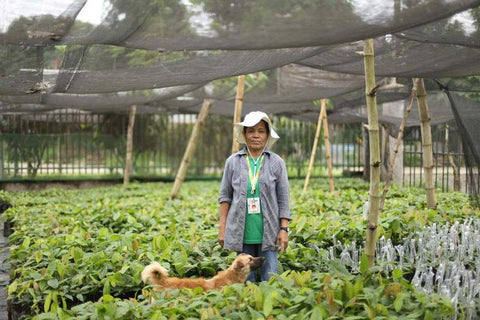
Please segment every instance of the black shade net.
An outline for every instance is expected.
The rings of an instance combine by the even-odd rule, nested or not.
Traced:
[[[471,168],[478,168],[479,130],[473,123],[480,123],[478,95],[480,89],[480,0],[347,0],[330,1],[216,0],[137,0],[11,0],[3,3],[0,8],[0,113],[36,113],[68,108],[75,108],[94,113],[111,112],[126,113],[131,105],[136,105],[139,113],[197,113],[206,97],[213,99],[211,114],[233,115],[235,100],[235,81],[221,90],[211,89],[219,81],[243,74],[266,73],[268,77],[261,86],[246,89],[243,113],[258,109],[274,114],[312,122],[318,119],[319,99],[327,98],[331,100],[328,116],[331,123],[366,122],[364,82],[363,39],[373,38],[375,46],[375,71],[378,83],[377,101],[381,106],[380,121],[395,134],[412,89],[412,77],[423,77],[427,88],[432,124],[440,124],[456,120],[468,141],[464,143]],[[406,126],[418,126],[418,115],[415,104]],[[478,169],[472,170],[472,190],[478,195]]]
[[[467,170],[467,185],[468,191],[474,203],[478,207],[480,207],[480,173],[479,169],[480,161],[480,130],[478,129],[480,121],[480,112],[479,103],[470,100],[458,94],[447,92],[450,101],[457,125],[460,131],[462,138],[463,149],[465,156],[465,162]]]

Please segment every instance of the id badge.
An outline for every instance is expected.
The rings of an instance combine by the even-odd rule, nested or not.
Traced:
[[[259,214],[260,212],[260,202],[259,197],[256,197],[252,198],[247,198],[248,210],[248,214]]]

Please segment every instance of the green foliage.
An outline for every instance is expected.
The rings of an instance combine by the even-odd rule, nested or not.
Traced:
[[[218,182],[189,182],[182,185],[181,199],[169,200],[170,184],[153,183],[75,191],[52,189],[40,192],[1,193],[13,206],[4,213],[4,218],[14,223],[14,232],[10,237],[10,260],[12,284],[7,288],[11,306],[28,306],[37,319],[130,319],[135,318],[152,319],[223,318],[241,319],[262,318],[297,319],[369,319],[378,318],[401,319],[402,315],[410,314],[412,319],[424,319],[432,315],[449,315],[453,312],[446,298],[435,295],[426,296],[416,292],[404,278],[408,270],[395,269],[391,275],[384,274],[380,269],[363,264],[358,273],[351,272],[337,260],[327,259],[329,250],[337,241],[361,243],[366,231],[361,210],[368,196],[368,184],[361,180],[343,179],[336,180],[337,192],[329,193],[327,181],[313,179],[307,194],[300,194],[304,181],[292,180],[291,208],[293,215],[289,246],[285,254],[280,255],[280,273],[267,283],[228,286],[219,291],[179,290],[158,293],[141,283],[140,272],[149,261],[158,261],[168,269],[171,275],[185,277],[210,277],[233,262],[235,253],[222,250],[217,243]],[[468,208],[468,198],[462,194],[438,194],[438,211],[427,209],[423,193],[416,189],[393,187],[389,193],[379,233],[395,241],[432,223],[441,224],[480,215],[478,211]]]
[[[9,161],[14,162],[17,168],[20,162],[26,162],[28,175],[30,177],[35,177],[39,168],[42,163],[44,155],[51,137],[50,135],[39,135],[31,133],[33,134],[4,134],[3,139],[6,143],[6,150],[10,157]],[[14,176],[18,176],[18,172],[14,172]]]
[[[87,302],[67,310],[60,309],[39,315],[35,319],[85,319],[100,318],[129,319],[133,318],[154,319],[214,319],[227,317],[233,319],[370,319],[377,318],[402,319],[402,315],[409,314],[409,319],[423,319],[430,314],[450,315],[453,311],[448,301],[440,296],[434,295],[428,298],[416,292],[404,280],[383,278],[380,274],[372,272],[363,277],[357,276],[334,275],[322,273],[300,272],[291,271],[273,277],[270,281],[256,285],[251,283],[228,286],[218,291],[211,291],[204,293],[199,290],[173,290],[168,293],[162,292],[154,292],[148,288],[143,291],[144,296],[154,300],[150,305],[143,297],[128,300],[116,298],[107,294],[103,296],[101,302]]]

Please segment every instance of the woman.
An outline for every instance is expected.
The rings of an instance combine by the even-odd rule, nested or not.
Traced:
[[[264,257],[265,262],[260,271],[260,281],[267,281],[278,269],[278,251],[284,252],[288,244],[288,224],[291,217],[289,206],[289,186],[286,168],[283,159],[268,149],[280,138],[274,130],[269,117],[264,112],[256,111],[246,115],[243,122],[235,124],[235,135],[238,142],[247,146],[229,157],[226,161],[219,197],[220,207],[219,233],[218,237],[220,245],[224,248],[241,253]],[[253,282],[257,281],[253,272],[247,280]]]

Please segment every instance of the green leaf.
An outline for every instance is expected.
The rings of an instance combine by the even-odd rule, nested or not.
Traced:
[[[152,248],[155,250],[165,250],[169,245],[168,241],[166,239],[163,235],[159,235],[155,237],[154,237],[152,241]]]
[[[292,302],[295,304],[300,304],[307,299],[306,298],[306,297],[302,295],[297,295],[293,297]]]
[[[424,320],[432,320],[434,319],[434,315],[433,314],[430,310],[427,310],[425,311]]]
[[[80,262],[83,257],[84,253],[82,249],[77,247],[72,247],[72,255],[76,264],[80,263]]]
[[[31,242],[31,238],[28,236],[26,236],[23,241],[22,243],[22,247],[24,248],[28,248],[29,247]]]
[[[376,306],[376,311],[377,311],[384,315],[384,316],[388,315],[388,310],[386,306],[380,303],[379,302]]]
[[[398,279],[403,277],[403,273],[401,269],[394,269],[392,273],[392,277],[395,279]]]
[[[363,252],[361,257],[360,270],[361,274],[364,275],[368,272],[369,268],[370,268],[368,259],[367,255]]]
[[[52,292],[50,292],[47,296],[44,303],[44,312],[48,312],[50,309],[51,304],[52,300]]]
[[[42,253],[41,251],[37,251],[35,254],[35,260],[38,264],[41,260],[42,258]]]
[[[162,311],[160,310],[158,310],[153,313],[153,315],[149,318],[152,320],[162,320],[166,319],[163,315]]]
[[[126,285],[129,280],[128,276],[125,275],[120,272],[116,272],[116,273],[108,277],[109,282],[111,282],[111,285],[115,287],[117,285]]]
[[[265,298],[263,304],[263,311],[265,316],[268,317],[271,313],[273,309],[274,302],[278,296],[278,293],[275,291],[271,291],[273,292],[268,293]]]
[[[127,302],[123,301],[119,301],[117,304],[118,308],[116,309],[115,318],[118,319],[119,319],[125,316],[130,310],[130,306]]]
[[[263,294],[261,289],[257,286],[253,286],[254,290],[254,298],[256,309],[259,310],[262,308],[263,304]]]
[[[121,216],[123,214],[119,211],[115,211],[117,212],[114,212],[112,216],[113,220],[113,221],[117,221]]]
[[[346,296],[348,300],[352,299],[354,295],[354,287],[351,282],[347,279],[345,279],[345,288],[344,286]]]
[[[363,279],[362,278],[358,278],[355,283],[354,288],[354,294],[355,296],[359,294],[363,289],[364,287]]]
[[[65,276],[66,272],[66,268],[64,264],[60,263],[58,264],[57,265],[57,271],[61,278],[63,278]]]
[[[304,216],[303,216],[298,219],[298,220],[295,228],[296,232],[300,233],[302,232],[304,228],[306,223],[307,223],[307,218]]]
[[[40,314],[34,318],[37,320],[53,320],[64,319],[68,319],[65,317],[66,318],[61,318],[55,314],[50,312],[48,313],[44,313]],[[58,315],[58,311],[57,309],[57,313]],[[61,310],[60,308],[59,310]]]
[[[396,297],[393,303],[394,308],[396,312],[400,312],[401,311],[403,307],[403,303],[404,299],[403,294],[402,292],[399,292]]]
[[[104,297],[105,295],[109,295],[110,293],[110,283],[109,279],[105,279],[103,289],[103,293]]]
[[[341,264],[339,260],[327,260],[325,263],[328,267],[329,272],[332,273],[339,273],[343,275],[350,275],[350,273],[343,264]]]
[[[18,282],[19,281],[15,280],[8,286],[8,295],[13,295],[16,291],[18,286]]]
[[[366,312],[369,319],[373,319],[375,315],[375,313],[373,309],[371,307],[364,303],[363,305],[364,307],[365,312]]]
[[[56,289],[57,289],[59,285],[59,281],[56,279],[51,279],[47,281],[47,283],[51,288]]]
[[[122,261],[123,261],[124,258],[122,254],[118,252],[114,252],[111,257],[111,261],[115,263]]]
[[[316,305],[313,309],[311,314],[310,317],[311,320],[323,320],[326,313],[326,312],[322,306],[318,305]]]

